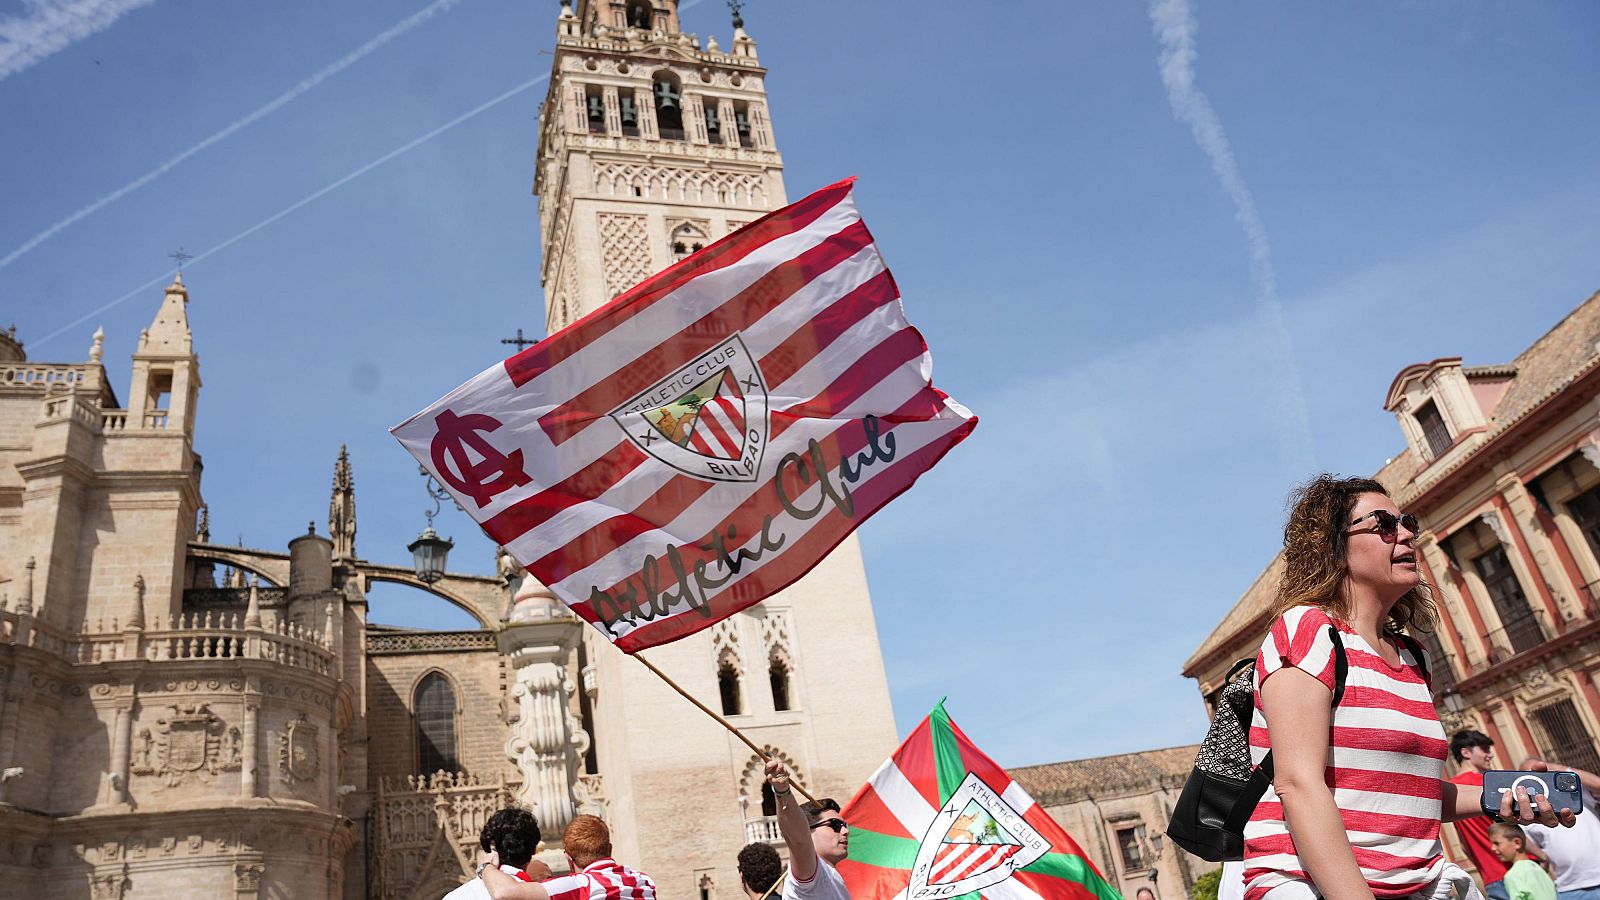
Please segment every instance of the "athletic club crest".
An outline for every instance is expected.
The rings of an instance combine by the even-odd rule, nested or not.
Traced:
[[[768,401],[766,387],[758,367],[737,333],[609,413],[637,447],[684,474],[711,481],[751,482],[757,479],[768,433]]]
[[[1009,879],[1014,872],[1036,862],[1051,849],[1050,842],[1029,825],[1022,816],[975,774],[970,772],[936,817],[921,841],[908,888],[909,900],[952,897],[979,891]]]

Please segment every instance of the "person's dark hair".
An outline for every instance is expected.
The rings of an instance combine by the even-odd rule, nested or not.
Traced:
[[[498,851],[501,863],[524,869],[531,860],[542,837],[538,824],[531,812],[519,807],[510,807],[495,812],[485,824],[480,834],[479,845],[484,852]]]
[[[1151,899],[1154,900],[1156,894],[1152,888],[1145,886],[1141,886],[1136,891],[1136,898],[1140,896],[1148,894]]]
[[[737,868],[744,883],[750,890],[764,894],[777,882],[782,870],[782,860],[775,848],[765,842],[756,842],[745,846],[738,854]]]
[[[1361,493],[1389,494],[1385,486],[1369,478],[1339,478],[1324,473],[1294,490],[1289,499],[1291,510],[1284,531],[1284,569],[1272,615],[1274,619],[1298,605],[1315,605],[1334,617],[1348,622],[1351,612],[1341,589],[1348,572],[1347,549],[1351,514]],[[1437,614],[1429,586],[1423,583],[1403,594],[1390,609],[1385,627],[1389,631],[1431,631]]]
[[[801,805],[802,811],[806,814],[809,824],[813,825],[822,820],[824,811],[840,812],[841,808],[837,802],[831,798],[823,798],[815,801],[809,801]]]
[[[1468,729],[1458,731],[1452,736],[1449,747],[1451,761],[1460,762],[1463,758],[1464,752],[1473,748],[1481,748],[1487,750],[1492,750],[1495,742],[1487,735],[1479,731]]]

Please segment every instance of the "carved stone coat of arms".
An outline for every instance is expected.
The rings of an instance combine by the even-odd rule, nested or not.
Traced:
[[[131,770],[133,774],[165,776],[167,787],[177,787],[192,775],[207,780],[222,771],[235,771],[241,768],[241,743],[239,729],[229,727],[204,704],[174,706],[166,717],[157,719],[154,730],[146,727],[140,730],[135,740]]]

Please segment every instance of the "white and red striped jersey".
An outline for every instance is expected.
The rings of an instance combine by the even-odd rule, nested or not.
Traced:
[[[649,876],[620,864],[608,857],[592,863],[580,872],[541,882],[551,900],[656,900],[656,888]]]
[[[684,636],[758,602],[800,578],[872,514],[904,490],[977,425],[973,414],[931,385],[931,361],[922,335],[906,320],[896,285],[852,200],[852,183],[846,180],[775,211],[638,285],[544,341],[496,365],[391,430],[490,536],[572,609],[628,653]]]
[[[1295,607],[1274,622],[1256,660],[1256,704],[1250,735],[1253,762],[1259,764],[1272,745],[1259,693],[1262,682],[1288,665],[1315,676],[1332,691],[1335,686],[1335,659],[1327,625],[1334,624],[1341,634],[1348,664],[1342,700],[1333,710],[1326,775],[1357,862],[1375,897],[1396,898],[1412,893],[1437,878],[1445,865],[1439,840],[1443,767],[1448,745],[1432,701],[1430,689],[1411,651],[1400,643],[1400,666],[1392,669],[1354,629],[1312,606]],[[1244,858],[1247,900],[1260,900],[1269,890],[1294,883],[1312,886],[1285,822],[1282,803],[1270,785],[1246,826]]]

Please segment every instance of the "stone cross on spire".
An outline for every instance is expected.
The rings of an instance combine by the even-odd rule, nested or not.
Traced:
[[[333,546],[334,558],[355,559],[356,511],[352,474],[346,445],[342,445],[335,467],[329,511],[329,531]]]

